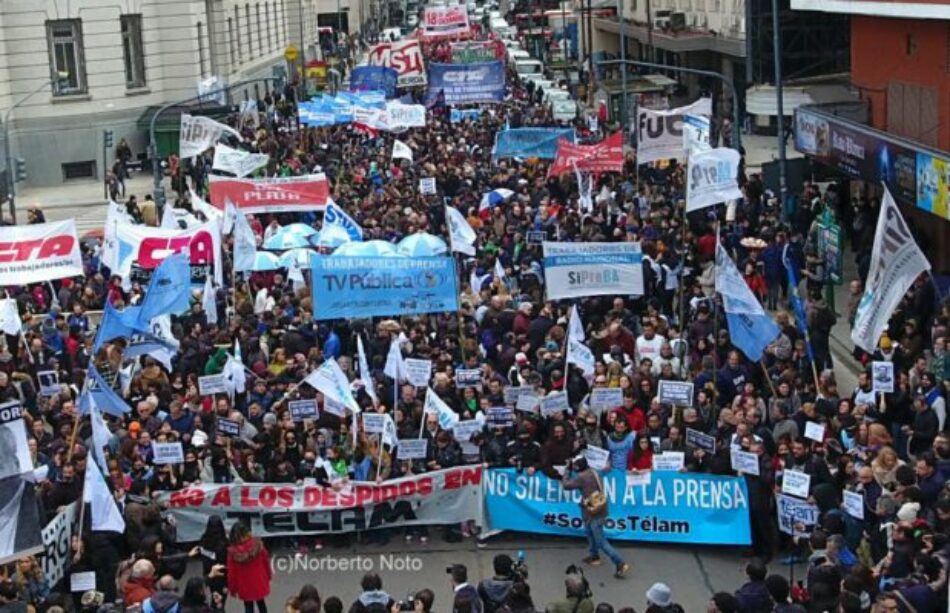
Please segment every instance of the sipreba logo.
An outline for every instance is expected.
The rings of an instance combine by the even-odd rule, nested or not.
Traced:
[[[142,268],[149,269],[155,268],[169,255],[189,250],[189,260],[192,265],[214,264],[214,242],[210,233],[205,230],[200,230],[192,236],[181,236],[169,238],[157,237],[149,237],[142,240],[139,248],[138,263]]]
[[[68,235],[61,235],[42,239],[34,239],[25,241],[5,242],[0,242],[0,262],[17,262],[35,259],[41,260],[59,256],[69,256],[75,247],[75,237]]]

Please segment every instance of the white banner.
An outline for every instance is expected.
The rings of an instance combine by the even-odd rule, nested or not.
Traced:
[[[571,243],[543,242],[545,284],[548,300],[600,295],[642,295],[644,291],[641,245],[633,242],[615,243]]]
[[[416,104],[407,105],[394,101],[389,101],[386,106],[386,111],[389,116],[389,128],[391,131],[402,130],[408,128],[424,128],[426,125],[426,109],[424,105]]]
[[[254,535],[263,537],[352,532],[395,526],[456,524],[470,520],[483,524],[481,483],[485,472],[481,466],[465,466],[431,472],[381,483],[357,482],[337,490],[330,486],[274,484],[201,484],[173,492],[160,492],[157,502],[176,519],[178,541],[193,542],[201,537],[210,516],[216,515],[222,518],[228,528],[239,519],[248,522]]]
[[[728,148],[716,148],[714,149],[690,153],[687,169],[687,213],[724,202],[741,198],[743,194],[738,185],[738,170],[741,156],[737,150]]]
[[[373,46],[368,55],[368,64],[374,66],[383,66],[393,68],[399,74],[397,83],[398,87],[408,87],[427,84],[426,74],[420,42],[414,39],[408,39],[389,43],[383,43]]]
[[[189,260],[192,267],[192,284],[200,287],[204,287],[206,266],[212,267],[216,286],[223,286],[223,273],[221,264],[221,235],[218,220],[213,220],[204,224],[183,230],[166,229],[121,223],[116,225],[116,267],[111,272],[127,281],[133,276],[133,265],[138,269],[152,271],[167,257],[174,253],[184,252],[189,254]]]
[[[654,110],[643,107],[638,108],[635,128],[637,132],[637,162],[641,164],[664,159],[677,159],[683,161],[687,158],[683,145],[683,115],[712,115],[711,99],[702,98],[689,105],[669,110]]]
[[[181,117],[180,132],[180,158],[190,158],[200,154],[212,146],[226,133],[234,134],[240,141],[240,134],[232,128],[207,117],[190,115],[183,113]]]
[[[413,160],[413,150],[405,143],[397,139],[393,144],[393,148],[391,158],[394,159],[406,159],[412,162]]]
[[[0,227],[0,286],[19,286],[33,283],[83,275],[83,265],[74,219],[50,223]]]
[[[78,504],[74,502],[63,508],[42,530],[42,539],[45,552],[42,558],[43,575],[50,587],[55,586],[60,580],[66,576],[66,572],[71,563],[72,556],[71,541],[75,531],[76,511]]]
[[[213,169],[231,173],[241,178],[246,177],[258,169],[267,165],[269,160],[269,156],[265,154],[248,152],[231,148],[223,144],[216,144],[213,162]]]
[[[930,264],[916,243],[890,193],[885,186],[885,193],[878,220],[865,292],[858,305],[851,336],[854,344],[873,354],[891,316],[911,285],[920,274],[931,269]]]
[[[683,117],[682,129],[683,127],[683,148],[689,154],[710,149],[710,118],[705,116],[685,114]]]

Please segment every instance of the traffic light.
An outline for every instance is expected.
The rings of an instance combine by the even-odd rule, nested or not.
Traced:
[[[114,143],[113,136],[113,130],[104,130],[103,135],[103,145],[105,148],[109,148],[113,147]]]
[[[14,160],[15,166],[15,182],[21,182],[27,180],[26,161],[22,158],[17,158]]]

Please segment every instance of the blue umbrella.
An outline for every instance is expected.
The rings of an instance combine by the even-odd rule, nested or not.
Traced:
[[[251,270],[256,271],[266,271],[277,270],[281,268],[278,257],[275,254],[263,251],[256,252],[254,261]]]
[[[287,231],[287,228],[282,228],[265,241],[263,245],[263,249],[280,250],[284,250],[305,247],[309,246],[308,238],[292,231]]]
[[[348,243],[352,242],[352,238],[349,234],[346,229],[341,226],[335,225],[330,225],[324,227],[320,232],[318,237],[311,237],[310,239],[312,244],[319,247],[336,248]]]
[[[305,248],[298,248],[284,252],[279,258],[278,262],[282,268],[289,268],[295,264],[297,267],[306,269],[310,267],[311,258],[316,257],[316,252]]]
[[[397,250],[401,255],[412,257],[419,257],[443,255],[449,252],[446,242],[440,238],[431,234],[423,232],[419,232],[405,237],[398,243]]]
[[[400,256],[393,244],[380,240],[372,240],[364,242],[352,242],[342,245],[334,251],[333,256]]]
[[[306,237],[319,233],[318,230],[309,225],[302,223],[292,223],[281,228],[281,232],[286,232]]]

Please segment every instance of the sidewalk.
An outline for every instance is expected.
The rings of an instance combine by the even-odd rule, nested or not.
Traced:
[[[104,205],[106,200],[103,183],[97,180],[85,180],[81,181],[71,181],[58,186],[46,187],[28,187],[18,190],[16,197],[18,209],[24,210],[28,207],[35,205],[44,210],[63,208],[78,208]],[[147,172],[138,172],[126,181],[126,195],[136,195],[140,201],[148,194],[152,194],[152,175]]]

